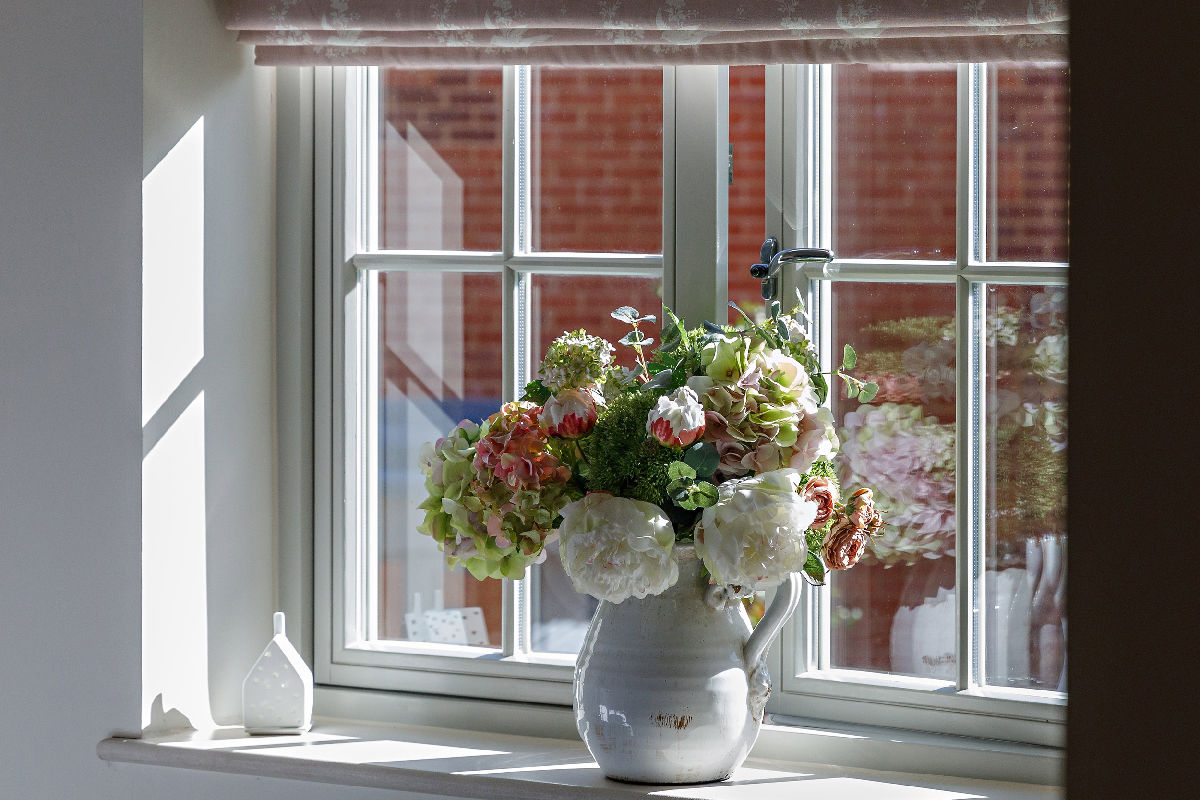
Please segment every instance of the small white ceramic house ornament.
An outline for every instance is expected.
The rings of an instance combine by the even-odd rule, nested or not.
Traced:
[[[313,697],[313,679],[311,671],[285,635],[285,614],[277,611],[274,615],[274,636],[249,672],[243,683],[243,725],[249,734],[299,734],[311,729]]]

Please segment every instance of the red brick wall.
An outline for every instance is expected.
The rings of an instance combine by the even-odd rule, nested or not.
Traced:
[[[536,71],[535,245],[536,249],[661,253],[661,76],[657,70],[602,70],[545,69]],[[836,70],[837,133],[835,253],[841,256],[954,258],[955,70],[904,70],[851,65]],[[994,146],[989,155],[992,255],[1007,259],[1066,260],[1066,70],[993,69]],[[501,76],[499,71],[392,70],[384,72],[385,115],[402,133],[411,122],[464,181],[464,247],[497,251],[501,241]],[[735,181],[730,188],[730,299],[754,304],[760,285],[747,275],[764,237],[763,67],[737,67],[730,70],[730,139],[734,146]],[[607,311],[628,303],[650,312],[649,288],[618,279],[542,279],[535,289],[541,321],[540,344],[571,327],[606,325]],[[465,347],[468,396],[495,397],[498,391],[500,354],[492,333],[500,316],[497,282],[467,275],[469,309]],[[381,204],[404,203],[404,193],[383,184]],[[911,297],[905,296],[906,314],[930,313]],[[882,315],[890,305],[886,297],[871,291]]]

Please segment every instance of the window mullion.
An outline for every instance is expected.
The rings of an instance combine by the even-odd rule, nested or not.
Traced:
[[[977,63],[959,66],[957,132],[956,257],[959,273],[956,302],[956,517],[956,570],[958,690],[968,690],[983,684],[983,645],[986,625],[982,545],[984,507],[984,461],[983,422],[985,417],[984,374],[984,284],[970,280],[966,271],[982,260],[984,225],[984,144],[985,122],[984,90],[985,66]]]

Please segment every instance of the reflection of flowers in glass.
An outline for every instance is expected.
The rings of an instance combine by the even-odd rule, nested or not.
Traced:
[[[705,508],[695,531],[696,550],[711,574],[714,583],[738,586],[763,588],[779,584],[789,573],[802,570],[807,556],[807,548],[804,532],[812,525],[818,510],[817,503],[801,498],[797,492],[800,473],[794,470],[783,469],[722,483],[718,488],[719,498],[715,505]]]
[[[1045,337],[1038,344],[1031,363],[1033,370],[1039,375],[1056,383],[1066,383],[1067,377],[1067,334],[1053,334]]]
[[[659,506],[646,502],[594,491],[561,509],[563,520],[559,530],[563,565],[576,590],[613,603],[619,603],[631,596],[639,598],[659,594],[678,580],[678,568],[672,556],[675,535],[671,524]]]
[[[875,541],[872,554],[888,564],[914,562],[922,557],[935,557],[953,550],[955,523],[954,486],[954,424],[940,424],[936,417],[924,415],[921,406],[884,403],[877,406],[867,404],[846,415],[839,433],[841,438],[840,477],[843,484],[856,483],[871,485],[875,491],[875,504],[887,511],[889,526]]]
[[[902,364],[909,373],[916,376],[926,397],[935,398],[952,399],[955,394],[955,370],[953,364],[955,353],[953,345],[946,342],[940,342],[936,344],[920,343],[904,351],[901,357]]]
[[[1025,427],[1038,426],[1045,432],[1047,440],[1056,451],[1060,451],[1066,447],[1067,437],[1067,416],[1065,403],[1047,400],[1040,403],[1027,402],[1023,404],[1024,417],[1022,423]]]
[[[1052,287],[1033,296],[1030,301],[1031,321],[1033,327],[1038,329],[1063,325],[1066,310],[1067,296],[1066,290],[1060,287]]]

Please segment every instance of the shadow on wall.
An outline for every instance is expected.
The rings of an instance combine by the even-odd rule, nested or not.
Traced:
[[[142,481],[142,725],[160,731],[164,725],[204,728],[240,721],[240,682],[270,636],[274,606],[273,253],[274,233],[272,72],[252,67],[252,55],[222,27],[212,0],[167,0],[144,8],[142,391],[143,458]]]

